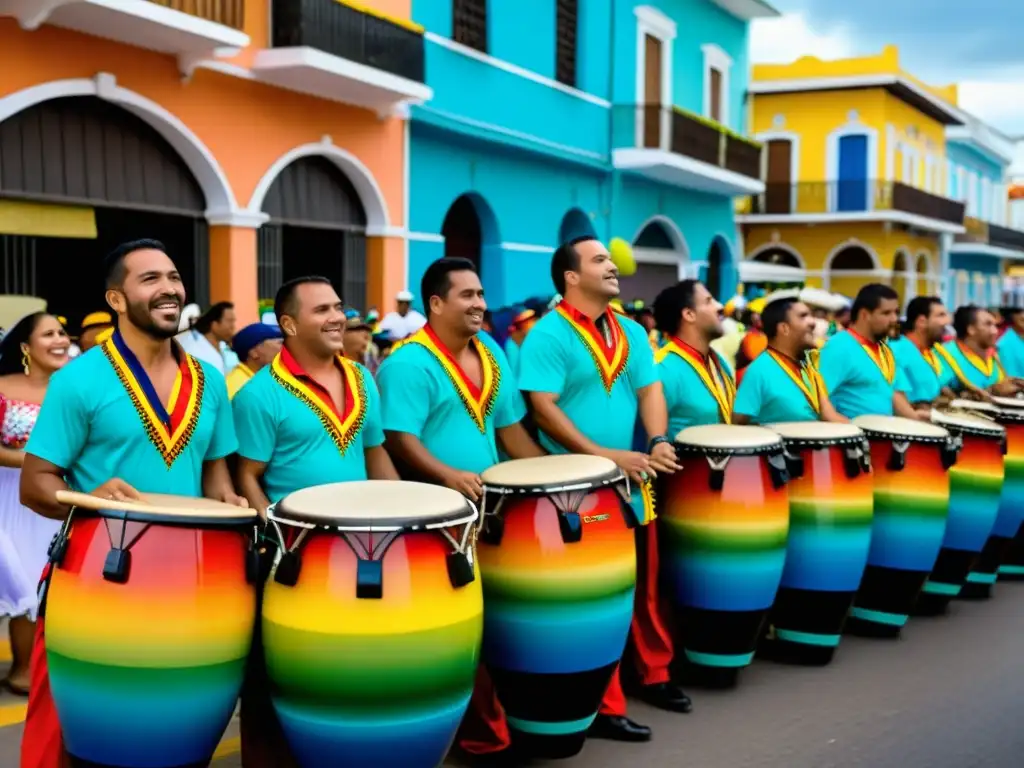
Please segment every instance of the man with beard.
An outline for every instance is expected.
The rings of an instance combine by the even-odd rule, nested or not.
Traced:
[[[1003,319],[1007,326],[997,344],[998,353],[1007,375],[1014,377],[1024,377],[1024,308],[1018,307],[1004,307],[1001,312]]]
[[[737,391],[734,406],[733,422],[737,424],[766,424],[800,421],[848,422],[832,405],[820,375],[807,354],[816,348],[815,331],[817,320],[808,305],[794,295],[769,299],[762,313],[763,325],[768,341],[767,350],[750,364]]]
[[[564,299],[534,326],[521,349],[519,385],[528,395],[543,447],[553,453],[575,453],[609,457],[635,481],[633,503],[641,519],[650,519],[649,494],[642,490],[656,472],[673,473],[678,467],[673,446],[666,436],[668,422],[665,401],[646,331],[640,325],[611,309],[611,301],[619,295],[618,271],[604,245],[589,235],[569,241],[555,251],[551,265],[554,288]],[[649,704],[673,711],[690,711],[690,699],[670,681],[669,666],[673,655],[672,640],[659,615],[657,584],[657,545],[654,524],[637,528],[638,574],[632,636],[641,684],[639,693]],[[590,736],[627,741],[648,741],[651,730],[628,719],[618,673],[606,692],[601,711],[590,730]],[[650,439],[647,453],[631,450],[638,414]]]
[[[239,443],[236,476],[239,489],[264,518],[268,506],[297,490],[323,484],[374,479],[394,480],[399,478],[384,447],[379,394],[371,374],[363,365],[344,358],[345,313],[340,299],[327,277],[310,276],[291,280],[281,286],[275,299],[275,312],[284,340],[280,353],[239,391],[232,402]],[[270,698],[258,623],[241,703],[242,761],[246,767],[285,768],[294,764]]]
[[[106,300],[117,316],[117,329],[106,342],[52,377],[46,399],[26,449],[21,485],[21,502],[46,518],[65,519],[70,508],[56,501],[56,491],[69,489],[115,500],[137,499],[141,491],[211,498],[245,507],[245,500],[234,494],[225,458],[238,448],[223,377],[210,365],[187,355],[172,339],[178,331],[179,316],[185,299],[181,276],[161,243],[142,239],[119,246],[105,259]],[[21,768],[60,768],[66,759],[59,722],[49,686],[42,610],[32,660],[32,686],[22,743]],[[43,577],[48,583],[49,565]]]
[[[1009,377],[1003,367],[996,349],[998,331],[993,314],[985,309],[972,305],[957,308],[953,321],[956,339],[945,344],[936,346],[935,350],[955,376],[954,389],[958,391],[987,392],[997,396],[1013,397],[1023,387],[1020,379]]]
[[[949,321],[949,313],[940,299],[934,296],[921,296],[911,300],[907,306],[904,335],[889,345],[898,366],[905,376],[909,385],[908,398],[915,407],[930,407],[941,399],[946,402],[956,397],[952,389],[956,382],[955,376],[936,350],[942,339]]]
[[[894,415],[921,420],[931,420],[928,411],[915,411],[905,395],[911,388],[896,363],[887,341],[891,328],[898,318],[899,296],[891,287],[881,284],[868,284],[859,291],[851,310],[851,325],[831,338],[820,351],[819,370],[835,409],[849,420],[861,415]]]
[[[462,258],[443,258],[430,265],[422,277],[421,291],[428,317],[427,324],[402,343],[382,364],[378,374],[383,404],[383,420],[388,449],[407,479],[434,483],[451,488],[478,502],[482,493],[481,472],[499,462],[499,446],[509,458],[518,459],[545,455],[521,424],[526,409],[508,361],[493,338],[481,332],[486,306],[482,285],[472,262]],[[460,732],[460,747],[471,755],[495,759],[511,745],[507,725],[485,669],[481,664],[471,704]]]

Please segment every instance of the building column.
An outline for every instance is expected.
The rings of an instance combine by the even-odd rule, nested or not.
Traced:
[[[211,223],[209,234],[210,282],[210,302],[228,301],[234,304],[239,328],[259,320],[257,270],[257,229],[259,224],[244,226],[233,224]]]
[[[953,241],[953,234],[941,233],[938,238],[940,251],[939,258],[940,266],[938,280],[938,294],[948,307],[954,307],[955,276],[950,274],[950,251]]]
[[[407,260],[407,242],[404,236],[372,236],[367,238],[367,298],[368,306],[360,309],[365,312],[371,307],[376,307],[381,315],[395,308],[395,297],[399,291],[408,290],[418,295],[419,286],[407,286],[408,277]]]

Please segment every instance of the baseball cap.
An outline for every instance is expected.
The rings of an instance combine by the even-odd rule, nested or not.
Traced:
[[[280,328],[262,323],[253,323],[237,332],[232,341],[232,349],[239,358],[244,361],[252,349],[265,341],[275,339],[282,339],[283,335]]]
[[[371,328],[370,324],[362,317],[359,311],[353,308],[345,309],[346,323],[346,330],[358,330],[363,329],[370,330]]]
[[[414,298],[413,294],[407,290],[401,290],[396,296],[396,301],[401,302],[412,302]]]
[[[113,320],[111,314],[107,312],[100,311],[93,312],[85,316],[81,323],[81,330],[85,330],[89,328],[95,327],[113,325]]]

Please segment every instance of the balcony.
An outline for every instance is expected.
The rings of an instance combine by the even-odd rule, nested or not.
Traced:
[[[659,182],[710,194],[723,196],[758,195],[765,191],[761,177],[761,145],[729,131],[725,126],[675,108],[645,105],[626,105],[613,108],[613,164],[617,169],[646,177]]]
[[[1024,252],[1024,232],[1015,229],[993,224],[988,224],[988,240],[989,244],[995,247]]]
[[[12,16],[25,30],[34,30],[46,24],[112,40],[136,47],[176,56],[183,73],[190,74],[197,62],[210,58],[234,55],[250,44],[250,38],[243,32],[245,0],[0,0],[0,16]]]
[[[767,183],[764,194],[751,197],[745,206],[746,213],[737,219],[747,223],[807,223],[837,221],[889,221],[932,232],[958,234],[964,233],[964,204],[899,182],[867,180],[801,182],[793,184]]]
[[[425,61],[423,29],[408,21],[383,16],[340,0],[272,0],[272,24],[271,47],[256,54],[252,69],[263,80],[284,88],[372,110],[382,115],[391,114],[406,104],[421,103],[432,98],[432,90],[425,85]]]

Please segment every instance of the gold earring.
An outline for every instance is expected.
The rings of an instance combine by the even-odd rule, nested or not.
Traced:
[[[31,368],[31,363],[29,355],[27,350],[23,350],[22,357],[22,362],[24,374],[29,377]]]

